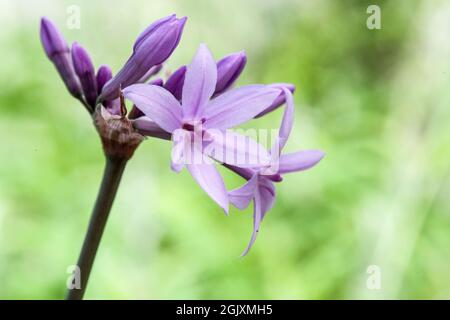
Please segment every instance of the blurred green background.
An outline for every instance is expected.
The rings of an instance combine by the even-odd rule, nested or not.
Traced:
[[[127,167],[97,257],[86,295],[90,299],[281,299],[450,298],[450,170],[450,3],[446,1],[391,0],[387,1],[276,0],[102,1],[11,0],[0,2],[0,299],[61,299],[64,295],[68,267],[76,262],[101,177],[104,163],[100,143],[86,111],[67,93],[54,68],[44,55],[39,39],[39,18],[44,15],[53,20],[70,42],[77,40],[88,49],[96,65],[109,64],[116,73],[128,57],[137,34],[152,21],[173,12],[189,17],[180,46],[166,65],[164,73],[190,61],[199,43],[206,42],[216,58],[245,48],[249,63],[238,84],[292,82],[297,86],[295,127],[286,151],[314,148],[327,151],[326,158],[312,170],[287,176],[277,187],[278,201],[263,223],[258,240],[247,258],[238,258],[249,239],[252,226],[251,208],[243,212],[233,209],[227,218],[184,171],[178,175],[169,170],[170,144],[153,138],[145,141]],[[380,5],[382,30],[368,30],[366,8],[371,4]],[[81,29],[69,29],[66,24],[70,5],[78,5],[81,11]],[[281,110],[248,125],[257,128],[275,128],[280,121]],[[377,265],[381,273],[381,289],[368,289],[368,266]],[[226,172],[227,187],[231,188],[243,183],[240,179]]]

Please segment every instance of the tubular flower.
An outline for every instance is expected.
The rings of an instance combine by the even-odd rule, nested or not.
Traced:
[[[262,85],[250,85],[231,90],[211,100],[215,91],[217,80],[217,66],[208,48],[201,44],[191,64],[187,66],[182,92],[182,104],[170,92],[159,86],[144,84],[136,84],[125,88],[123,92],[125,97],[130,100],[152,121],[163,130],[172,134],[174,142],[172,152],[172,169],[178,172],[185,166],[196,181],[211,198],[222,207],[224,211],[228,213],[228,195],[222,178],[213,164],[204,161],[184,163],[178,163],[177,160],[193,150],[203,153],[203,143],[215,143],[227,149],[229,145],[222,139],[215,140],[216,137],[221,137],[217,133],[248,121],[271,105],[279,94],[281,90]],[[251,140],[243,138],[248,142],[253,144],[250,148],[236,149],[233,145],[228,151],[234,153],[246,153],[250,150],[261,151],[261,147]],[[200,147],[196,143],[196,139],[200,140]],[[240,136],[234,133],[233,137]]]
[[[249,168],[241,168],[233,166],[226,166],[249,181],[241,187],[229,192],[229,198],[231,203],[236,207],[242,210],[246,208],[253,199],[254,212],[253,215],[253,231],[248,245],[242,255],[246,255],[249,251],[254,243],[262,221],[266,214],[272,207],[275,201],[275,187],[274,183],[282,181],[282,176],[287,173],[306,170],[314,166],[323,158],[324,154],[322,151],[314,150],[302,151],[286,154],[281,153],[287,141],[293,125],[294,111],[293,97],[289,89],[283,87],[283,92],[286,99],[286,107],[277,138],[271,150],[272,159],[272,163],[268,166],[255,169]]]

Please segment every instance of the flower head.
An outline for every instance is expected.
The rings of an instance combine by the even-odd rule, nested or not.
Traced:
[[[198,147],[195,143],[195,137],[200,139],[200,152],[203,152],[202,147],[204,142],[221,144],[225,148],[229,145],[223,140],[215,140],[215,135],[207,135],[212,130],[222,131],[248,121],[271,105],[280,93],[279,89],[261,85],[246,86],[231,90],[211,99],[216,89],[217,79],[217,66],[208,48],[201,44],[191,64],[187,66],[182,91],[181,103],[168,91],[162,87],[145,84],[136,84],[125,88],[123,92],[125,97],[130,100],[149,118],[165,131],[178,138],[174,140],[172,166],[173,170],[180,171],[185,165],[193,177],[209,196],[228,213],[228,195],[222,178],[212,163],[176,163],[175,159],[191,150],[195,151]],[[247,149],[243,150],[232,149],[228,152],[238,153],[247,151]]]

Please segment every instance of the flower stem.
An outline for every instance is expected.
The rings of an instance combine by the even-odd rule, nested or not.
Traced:
[[[106,157],[106,164],[102,181],[95,205],[90,220],[89,225],[79,257],[77,265],[79,269],[80,283],[80,288],[68,289],[66,297],[67,300],[80,300],[83,298],[93,264],[109,214],[111,208],[124,170],[128,159],[119,159]]]

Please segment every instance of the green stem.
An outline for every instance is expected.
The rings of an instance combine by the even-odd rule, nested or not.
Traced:
[[[79,257],[77,265],[79,268],[80,284],[80,288],[68,289],[66,297],[67,300],[80,300],[83,298],[94,261],[108,217],[110,211],[124,170],[128,159],[111,159],[107,157],[104,173],[101,185],[91,217],[89,225]]]

